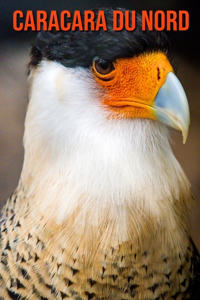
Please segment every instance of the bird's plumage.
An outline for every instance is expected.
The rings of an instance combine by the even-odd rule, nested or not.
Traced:
[[[189,236],[189,216],[194,200],[191,194],[190,185],[182,169],[173,154],[169,142],[169,133],[166,125],[151,119],[129,118],[124,115],[120,118],[110,117],[110,108],[102,101],[108,93],[95,77],[93,63],[96,58],[111,61],[156,52],[168,53],[168,41],[164,33],[152,32],[141,32],[140,21],[138,16],[138,29],[134,32],[123,31],[119,33],[113,32],[111,28],[106,32],[94,32],[40,33],[32,48],[30,64],[30,101],[26,117],[24,138],[25,156],[20,182],[14,194],[7,202],[2,211],[1,232],[0,299],[108,299],[112,300],[133,299],[137,300],[174,299],[190,299],[192,286],[194,279],[194,247]],[[112,10],[106,10],[108,25],[111,20]]]
[[[119,32],[113,31],[113,10],[105,7],[104,11],[107,25],[107,30],[100,29],[99,31],[66,31],[56,31],[52,32],[44,31],[39,33],[32,48],[29,66],[37,66],[42,59],[46,59],[59,62],[64,66],[73,68],[78,67],[90,68],[95,57],[100,57],[113,62],[116,58],[125,57],[131,57],[148,52],[161,51],[165,53],[171,61],[170,46],[169,40],[164,32],[150,31],[148,29],[142,32],[141,25],[141,18],[139,14],[136,15],[137,28],[133,31],[122,30]],[[98,10],[94,10],[96,17],[98,14]]]

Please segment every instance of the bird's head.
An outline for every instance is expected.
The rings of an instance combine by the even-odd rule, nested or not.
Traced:
[[[66,104],[64,109],[68,110],[66,101],[66,97],[77,98],[81,101],[81,92],[83,97],[98,98],[97,105],[102,107],[109,119],[133,119],[144,118],[156,120],[168,125],[173,128],[182,131],[184,143],[187,138],[189,123],[189,109],[185,93],[179,81],[175,75],[169,59],[169,43],[165,34],[161,32],[151,31],[142,31],[141,26],[141,18],[137,14],[137,28],[133,31],[124,30],[118,31],[113,30],[113,9],[103,9],[105,14],[107,25],[107,31],[101,30],[97,31],[45,32],[39,33],[31,52],[31,59],[29,65],[30,70],[35,68],[40,70],[40,75],[48,69],[47,73],[53,77],[55,73],[59,73],[58,67],[64,73],[57,76],[57,87],[60,101]],[[57,63],[57,70],[53,69],[51,62]],[[64,77],[68,70],[68,75],[65,79],[69,82],[64,82]],[[94,10],[96,18],[96,20],[99,10]],[[90,108],[84,107],[89,112]],[[49,90],[51,94],[52,85]],[[85,90],[82,88],[85,83]]]

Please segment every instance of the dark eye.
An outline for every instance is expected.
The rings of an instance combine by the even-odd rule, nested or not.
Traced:
[[[97,72],[101,74],[102,75],[106,75],[110,73],[110,72],[114,70],[114,66],[112,62],[106,60],[100,59],[99,59],[94,62],[94,66]]]

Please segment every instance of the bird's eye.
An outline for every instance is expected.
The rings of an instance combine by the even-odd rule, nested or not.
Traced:
[[[115,69],[113,63],[109,61],[101,59],[97,59],[99,60],[95,60],[94,65],[94,67],[96,71],[97,72],[102,75],[106,75],[113,71]]]

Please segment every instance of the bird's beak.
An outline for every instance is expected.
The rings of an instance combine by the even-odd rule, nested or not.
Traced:
[[[187,138],[190,120],[189,108],[187,98],[183,88],[180,82],[173,72],[169,72],[164,83],[158,92],[154,101],[152,108],[154,112],[155,119],[162,122],[171,127],[182,132],[183,138],[183,143],[185,143]]]

